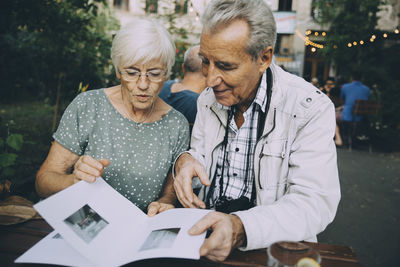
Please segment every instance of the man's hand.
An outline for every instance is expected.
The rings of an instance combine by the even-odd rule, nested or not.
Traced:
[[[91,183],[93,182],[104,173],[104,168],[108,166],[111,162],[109,160],[105,159],[96,160],[90,156],[86,155],[80,157],[74,165],[74,172],[73,170],[74,178],[74,183],[75,183],[81,180],[84,180]]]
[[[235,215],[221,213],[219,212],[210,212],[199,221],[189,230],[189,234],[194,235],[200,234],[206,231],[210,228],[212,229],[212,233],[205,241],[200,249],[200,256],[204,256],[213,261],[221,261],[225,260],[233,249],[244,244],[246,240],[246,237],[243,225],[239,217]]]
[[[147,215],[151,217],[166,210],[175,208],[175,206],[171,204],[167,203],[164,203],[157,201],[150,203],[147,209]]]
[[[183,153],[178,159],[175,164],[176,175],[174,182],[174,188],[177,196],[180,202],[184,207],[189,208],[204,208],[206,207],[205,203],[198,198],[193,192],[192,187],[192,179],[197,176],[200,180],[203,185],[209,186],[210,182],[208,176],[204,167],[194,158],[188,153]]]

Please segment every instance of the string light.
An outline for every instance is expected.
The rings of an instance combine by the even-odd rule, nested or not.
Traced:
[[[302,33],[301,34],[299,30],[296,30],[296,34],[302,39],[304,40],[306,46],[310,45],[316,48],[322,49],[324,46],[321,44],[316,43],[311,41],[308,36],[306,38]],[[309,29],[307,32],[306,30],[306,35],[310,35],[311,33],[311,32]]]
[[[312,46],[313,48],[317,48],[321,49],[325,46],[323,44],[319,44],[312,41],[310,39],[308,36],[312,35],[317,37],[318,36],[327,36],[327,33],[324,31],[318,31],[306,30],[305,35],[307,36],[306,37],[297,30],[296,29],[296,34],[301,38],[304,40],[306,46]],[[362,40],[358,41],[355,41],[347,42],[347,47],[352,48],[350,47],[354,47],[358,45],[362,45],[366,44],[366,41]],[[377,36],[377,35],[373,33],[370,37],[369,39],[370,43],[372,43],[376,40]],[[384,32],[382,35],[383,38],[388,38],[390,32]],[[396,34],[400,34],[400,30],[398,28],[394,29],[392,33]],[[333,44],[333,48],[336,49],[338,48],[338,44]],[[315,52],[317,50],[312,49],[312,52]]]

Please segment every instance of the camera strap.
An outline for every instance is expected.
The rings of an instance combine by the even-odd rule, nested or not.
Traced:
[[[269,67],[266,74],[267,94],[267,100],[266,109],[264,113],[260,108],[258,112],[257,135],[257,143],[262,135],[264,129],[266,117],[270,106],[272,91],[272,72]],[[225,165],[226,155],[226,151],[228,140],[229,124],[232,119],[235,112],[235,108],[233,105],[228,111],[228,116],[227,121],[224,138],[222,144],[224,148],[222,153],[224,153],[221,174],[219,181],[219,199],[224,195],[223,186],[223,177]],[[214,192],[217,175],[217,168],[216,170],[210,188],[205,198],[206,202],[207,208],[210,208],[209,201]],[[256,188],[254,178],[252,184],[252,190],[250,202],[249,204],[253,206],[255,202],[256,196]],[[247,188],[247,181],[249,173],[247,171],[244,183]],[[247,169],[249,169],[250,160],[247,160]],[[251,150],[249,145],[248,154],[249,155]],[[229,182],[229,176],[228,178],[228,184]],[[253,110],[255,107],[253,105]],[[253,112],[254,115],[254,109]]]

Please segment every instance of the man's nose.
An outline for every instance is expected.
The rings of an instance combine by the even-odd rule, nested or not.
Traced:
[[[205,74],[206,76],[206,82],[208,87],[213,87],[217,86],[221,83],[222,79],[221,74],[214,64],[210,64]]]

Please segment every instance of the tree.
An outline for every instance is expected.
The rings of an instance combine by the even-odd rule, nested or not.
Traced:
[[[189,39],[189,33],[193,34],[194,30],[194,26],[191,22],[188,16],[185,18],[183,17],[187,11],[188,4],[188,0],[172,1],[174,2],[172,5],[171,1],[161,0],[159,2],[159,6],[163,6],[163,12],[158,13],[156,17],[166,28],[173,38],[176,46],[176,50],[175,63],[173,67],[172,66],[171,77],[172,79],[177,78],[183,78],[182,67],[185,50],[192,44],[188,41]]]
[[[326,44],[322,50],[326,59],[334,64],[342,77],[349,78],[353,70],[358,70],[363,74],[364,82],[372,89],[372,98],[379,100],[382,104],[381,114],[375,123],[373,127],[376,131],[377,140],[380,140],[381,144],[386,143],[391,140],[396,143],[400,136],[400,93],[398,89],[400,86],[400,81],[397,71],[398,60],[400,57],[400,46],[398,41],[391,44],[382,37],[382,32],[376,28],[378,20],[377,13],[386,1],[380,0],[313,0],[313,7],[316,11],[316,20],[322,25],[329,25],[329,31],[326,38]],[[397,146],[396,150],[400,148],[400,141],[395,144],[392,143],[391,150]],[[399,39],[398,35],[390,34],[389,38]]]
[[[373,45],[368,45],[369,40],[376,27],[378,18],[376,14],[379,10],[379,6],[382,4],[382,0],[317,0],[313,2],[313,8],[317,10],[315,18],[320,24],[330,26],[326,39],[326,44],[324,47],[323,52],[326,58],[340,67],[341,73],[351,73],[352,69],[363,65],[372,52],[377,49],[376,43]],[[365,46],[358,44],[362,39]],[[358,47],[353,46],[353,42],[357,42]],[[347,47],[350,42],[352,47]]]
[[[91,88],[97,88],[105,86],[113,75],[110,60],[110,51],[113,30],[118,28],[117,20],[113,19],[107,6],[106,0],[40,0],[36,1],[24,0],[2,1],[1,13],[0,44],[1,51],[0,58],[2,63],[0,74],[3,85],[0,91],[1,100],[5,101],[47,97],[53,100],[55,104],[55,122],[58,114],[58,104],[61,96],[69,100],[76,95],[79,83],[89,84]]]

